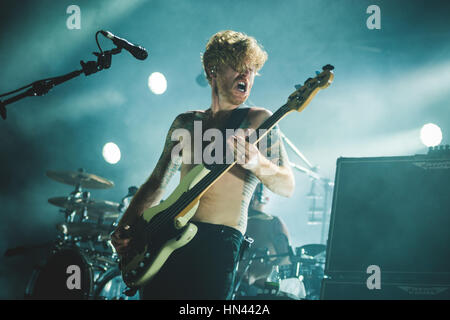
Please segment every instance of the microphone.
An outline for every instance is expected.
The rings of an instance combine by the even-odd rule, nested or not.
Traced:
[[[122,48],[126,50],[132,54],[135,58],[140,60],[144,60],[147,58],[148,54],[145,48],[135,45],[124,39],[116,36],[110,32],[108,31],[100,30],[100,34],[101,33],[106,37],[112,40],[115,45],[120,48]]]

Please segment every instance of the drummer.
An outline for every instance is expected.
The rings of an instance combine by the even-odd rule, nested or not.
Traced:
[[[258,184],[250,202],[248,214],[247,236],[255,240],[245,255],[247,259],[253,256],[279,255],[286,254],[285,256],[279,257],[267,258],[262,260],[253,260],[248,270],[244,276],[243,282],[251,286],[255,286],[258,288],[264,288],[264,284],[274,265],[286,265],[291,263],[288,254],[289,250],[290,238],[286,225],[279,217],[273,216],[265,212],[264,208],[269,200],[267,193],[262,183]],[[238,274],[242,274],[246,264],[240,263]]]

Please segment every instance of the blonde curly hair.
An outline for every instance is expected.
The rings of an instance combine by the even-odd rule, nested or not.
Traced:
[[[224,65],[227,65],[238,72],[243,72],[248,69],[254,69],[256,72],[262,68],[268,57],[267,53],[257,41],[256,39],[243,33],[230,30],[218,32],[211,37],[206,46],[206,49],[202,57],[202,62],[206,76],[209,82],[211,82],[211,70],[217,71],[219,72]]]

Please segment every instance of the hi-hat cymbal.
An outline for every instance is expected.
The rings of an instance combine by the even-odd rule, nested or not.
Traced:
[[[48,198],[48,202],[53,205],[73,211],[80,210],[86,208],[88,211],[88,215],[96,217],[101,215],[105,218],[118,218],[120,210],[119,209],[120,204],[114,202],[103,200],[92,200],[94,199],[85,200],[81,198],[70,199],[66,197],[54,197],[49,199]]]
[[[62,183],[74,186],[79,186],[83,188],[94,189],[106,189],[114,187],[114,183],[108,179],[93,174],[87,173],[81,169],[78,171],[47,171],[46,174],[49,178]]]

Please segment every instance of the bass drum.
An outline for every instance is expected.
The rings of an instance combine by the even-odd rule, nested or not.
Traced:
[[[95,284],[94,294],[93,299],[98,300],[139,300],[140,298],[139,292],[137,292],[132,296],[128,296],[124,293],[127,289],[127,285],[123,282],[120,270],[116,265],[110,269],[100,276],[97,280]]]
[[[50,300],[76,300],[89,299],[91,293],[93,288],[93,272],[87,258],[76,248],[65,248],[57,251],[50,257],[44,266],[37,267],[34,271],[26,289],[25,296],[26,299]],[[71,267],[69,266],[77,266],[78,268]]]

